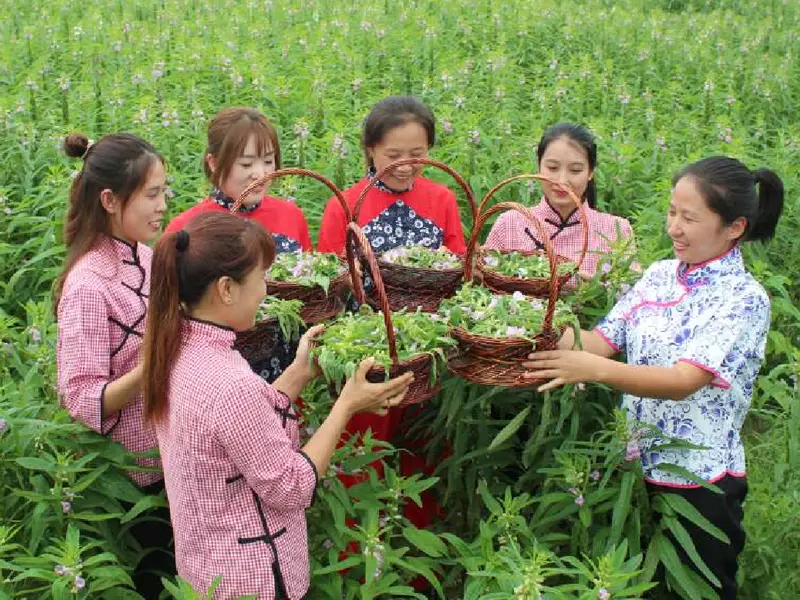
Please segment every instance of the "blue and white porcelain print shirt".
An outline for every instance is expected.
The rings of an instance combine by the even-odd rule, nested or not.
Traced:
[[[770,319],[770,302],[765,290],[745,269],[740,250],[736,247],[727,253],[706,263],[690,267],[675,260],[660,261],[652,265],[627,295],[623,297],[596,329],[613,347],[626,353],[628,364],[670,367],[681,360],[714,374],[713,382],[681,401],[624,395],[622,405],[630,419],[656,426],[666,434],[708,448],[703,450],[653,450],[653,439],[642,441],[641,454],[646,477],[652,482],[680,487],[696,487],[690,480],[657,468],[660,463],[675,463],[711,483],[726,475],[745,476],[745,458],[740,431],[751,400],[755,381],[763,360]]]

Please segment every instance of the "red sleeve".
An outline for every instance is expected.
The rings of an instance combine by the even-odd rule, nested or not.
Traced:
[[[460,214],[456,198],[453,192],[449,188],[442,201],[445,205],[444,244],[449,250],[457,254],[464,254],[466,251],[466,246]]]
[[[310,235],[307,221],[302,210],[298,208],[298,240],[303,250],[309,252],[314,250]]]
[[[328,201],[323,214],[317,248],[319,252],[325,252],[334,253],[339,255],[343,253],[345,245],[345,236],[347,220],[342,207],[336,197],[332,197]]]

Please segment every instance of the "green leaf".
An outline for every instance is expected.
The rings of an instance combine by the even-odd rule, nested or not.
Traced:
[[[437,558],[447,555],[447,546],[437,535],[429,531],[412,527],[405,527],[402,531],[404,537],[414,546],[429,556]]]
[[[624,525],[631,506],[631,497],[636,477],[632,471],[626,471],[623,475],[620,485],[619,495],[613,509],[611,525],[607,548],[608,550],[617,545],[622,535]]]
[[[659,463],[658,469],[663,471],[669,473],[683,477],[717,494],[723,494],[723,492],[716,486],[706,481],[684,468],[674,464],[668,463]]]
[[[364,560],[359,556],[351,556],[346,559],[325,567],[314,570],[314,576],[326,575],[344,570],[360,564]]]
[[[717,587],[722,587],[719,579],[713,574],[697,552],[695,545],[690,535],[677,518],[665,516],[663,521],[683,550],[708,580]]]
[[[495,437],[490,444],[487,450],[490,452],[502,444],[518,431],[524,422],[531,410],[531,406],[527,406],[510,421]]]
[[[672,493],[660,493],[659,495],[662,499],[673,511],[686,519],[694,525],[716,538],[726,543],[731,543],[727,535],[707,520],[690,502],[680,495]]]
[[[161,496],[155,495],[148,495],[141,498],[120,520],[121,523],[126,523],[134,519],[142,513],[152,508],[161,507],[165,506],[164,500]]]

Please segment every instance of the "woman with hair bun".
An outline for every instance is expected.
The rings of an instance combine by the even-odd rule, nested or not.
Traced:
[[[141,348],[147,316],[152,250],[144,244],[158,235],[166,208],[164,159],[149,143],[131,134],[119,133],[105,136],[92,146],[83,134],[69,134],[64,143],[66,155],[83,160],[83,166],[72,184],[64,234],[67,251],[66,263],[54,286],[54,307],[58,323],[57,358],[58,390],[61,403],[74,418],[100,434],[109,436],[133,453],[143,453],[158,448],[154,428],[144,423],[143,413]],[[168,575],[174,573],[174,562],[168,548],[172,538],[168,509],[154,513],[160,520],[141,520],[134,525],[131,532],[143,548],[156,549],[141,560],[133,577],[138,592],[146,597],[157,597],[162,588],[157,571]],[[130,473],[131,479],[146,493],[155,495],[163,490],[163,474],[156,470]],[[161,466],[159,459],[138,459],[139,464],[150,469]]]
[[[559,342],[559,349],[530,355],[530,377],[551,380],[538,389],[545,390],[568,383],[597,382],[623,391],[622,404],[634,429],[640,422],[660,429],[667,436],[695,444],[699,449],[653,449],[653,438],[636,441],[650,491],[678,493],[730,539],[728,544],[681,518],[701,559],[719,582],[720,598],[736,598],[737,558],[744,545],[743,504],[747,491],[744,448],[740,435],[763,359],[770,320],[770,301],[764,289],[745,268],[739,244],[772,239],[783,208],[784,192],[782,180],[769,168],[752,171],[736,159],[717,155],[689,165],[675,175],[667,217],[667,232],[672,240],[675,259],[655,262],[594,330],[580,332],[584,351],[571,350],[575,339],[569,330]],[[661,464],[676,464],[695,476],[689,479]],[[698,484],[696,478],[719,487],[719,495]],[[678,550],[683,562],[697,570],[682,548]],[[624,351],[628,363],[617,362],[611,357]]]

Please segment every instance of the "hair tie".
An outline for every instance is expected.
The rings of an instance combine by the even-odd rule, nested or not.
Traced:
[[[93,148],[94,144],[93,140],[88,140],[87,146],[86,149],[81,157],[81,159],[85,161],[85,160],[89,153],[92,148]]]
[[[175,247],[179,252],[183,252],[187,249],[189,242],[189,233],[182,229],[177,232],[175,240]]]

